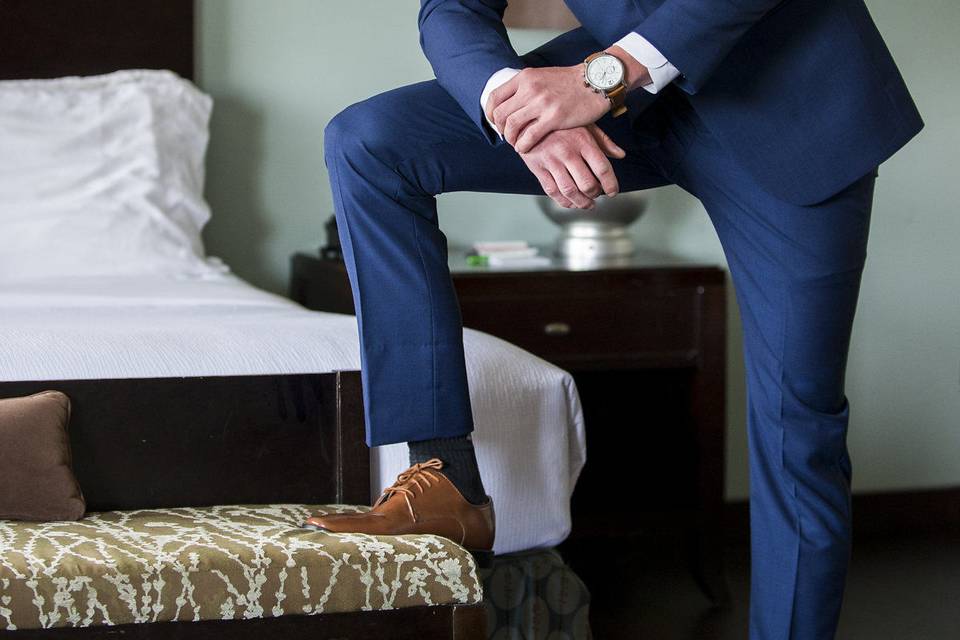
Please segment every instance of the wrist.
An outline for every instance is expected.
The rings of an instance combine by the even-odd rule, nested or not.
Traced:
[[[624,64],[624,82],[628,91],[650,84],[652,81],[649,71],[646,66],[641,63],[619,46],[614,45],[605,50],[606,52],[618,58]]]
[[[582,90],[584,96],[584,100],[595,105],[604,110],[609,109],[609,100],[603,93],[597,91],[586,82],[584,75],[584,65],[581,64],[568,67],[572,78]]]

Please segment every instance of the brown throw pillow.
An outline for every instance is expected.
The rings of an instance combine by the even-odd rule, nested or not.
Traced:
[[[9,519],[35,521],[76,520],[84,515],[85,503],[80,487],[73,473],[70,443],[67,428],[70,417],[70,399],[59,391],[46,391],[34,395],[18,398],[0,399],[0,519]]]

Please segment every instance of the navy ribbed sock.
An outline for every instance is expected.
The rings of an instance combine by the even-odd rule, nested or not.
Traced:
[[[442,471],[461,493],[467,501],[473,504],[482,504],[488,500],[479,471],[474,446],[469,435],[449,438],[439,438],[408,443],[411,465],[428,461],[433,458],[439,458],[444,464]]]

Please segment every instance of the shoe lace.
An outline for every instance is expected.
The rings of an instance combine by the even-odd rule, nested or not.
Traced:
[[[415,464],[397,476],[396,482],[391,486],[385,489],[374,506],[378,506],[395,495],[402,495],[412,518],[416,520],[416,515],[410,500],[417,495],[415,487],[421,494],[435,482],[439,482],[440,478],[432,470],[438,471],[443,468],[444,464],[440,459],[434,458],[427,461]]]

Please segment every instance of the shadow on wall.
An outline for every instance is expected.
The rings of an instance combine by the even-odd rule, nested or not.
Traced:
[[[286,282],[273,282],[266,267],[265,239],[271,227],[260,180],[265,162],[263,141],[264,115],[235,99],[221,96],[216,99],[211,125],[211,141],[208,153],[207,197],[214,215],[203,233],[208,254],[220,257],[232,268],[242,264],[237,270],[237,275],[260,287],[275,291],[284,290]],[[241,261],[233,258],[242,255]]]

